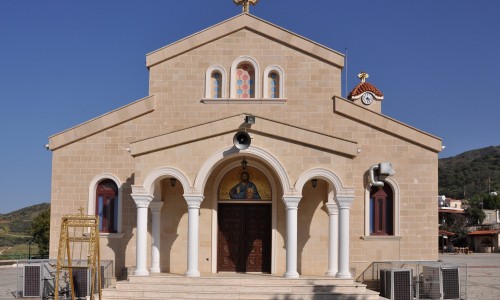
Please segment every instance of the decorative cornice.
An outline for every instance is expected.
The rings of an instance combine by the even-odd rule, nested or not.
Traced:
[[[137,208],[148,208],[150,204],[154,197],[148,194],[131,194],[131,196],[135,202]]]
[[[155,96],[151,95],[124,106],[81,124],[49,137],[49,149],[53,151],[60,148],[113,127],[151,112],[155,110]],[[122,151],[127,151],[124,147]]]
[[[339,209],[337,204],[335,203],[326,203],[325,206],[327,207],[328,215],[338,215]]]
[[[282,199],[287,209],[298,209],[298,206],[300,201],[302,197],[301,195],[290,195],[286,196],[285,194]]]
[[[189,209],[190,208],[197,208],[199,209],[201,204],[204,199],[204,196],[202,195],[187,195],[185,194],[183,195],[187,203]]]
[[[438,153],[442,151],[442,140],[437,137],[396,120],[355,104],[348,100],[336,96],[333,98],[334,102],[334,112],[345,117],[367,125],[371,127],[414,144],[419,145],[433,152]]]
[[[163,208],[164,202],[162,201],[151,201],[149,205],[150,208],[153,213],[160,212],[161,212],[162,206]]]
[[[348,195],[337,195],[336,198],[336,202],[338,203],[339,209],[350,209],[352,204],[354,201],[354,196]]]

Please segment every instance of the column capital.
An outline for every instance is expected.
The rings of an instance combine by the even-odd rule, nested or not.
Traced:
[[[338,195],[337,194],[336,199],[339,205],[339,209],[350,209],[352,204],[354,201],[354,196],[348,195]]]
[[[204,196],[202,195],[188,195],[184,194],[185,201],[187,202],[188,208],[200,208],[200,206],[203,200],[204,200]]]
[[[153,213],[156,212],[161,212],[162,206],[163,208],[164,202],[162,201],[158,201],[154,200],[156,201],[151,201],[149,205],[150,208]]]
[[[338,210],[338,205],[335,203],[329,202],[324,205],[327,207],[328,215],[338,215],[339,209]]]
[[[153,199],[153,196],[152,196],[148,194],[131,194],[131,196],[133,199],[138,209],[139,208],[148,208],[149,206],[149,205]]]
[[[288,196],[284,195],[282,199],[287,209],[297,209],[300,201],[302,197],[301,195],[294,195]]]

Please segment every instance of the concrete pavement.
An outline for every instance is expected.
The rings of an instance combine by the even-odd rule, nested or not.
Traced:
[[[460,265],[467,264],[467,299],[472,300],[496,300],[500,299],[500,253],[475,253],[473,254],[440,254],[439,259],[445,263]],[[0,266],[0,299],[13,299],[17,288],[17,268],[10,266]]]
[[[472,254],[440,254],[440,260],[446,263],[462,265],[463,264],[467,264],[467,299],[472,300],[496,300],[500,299],[500,253],[476,253]]]

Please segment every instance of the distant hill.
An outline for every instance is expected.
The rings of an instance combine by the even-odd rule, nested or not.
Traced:
[[[32,221],[38,214],[47,209],[50,208],[50,203],[42,203],[39,204],[20,209],[6,214],[0,214],[0,246],[12,246],[17,244],[24,243],[31,238],[29,232]]]
[[[492,191],[500,192],[500,146],[492,146],[484,148],[468,151],[453,157],[445,158],[439,160],[439,194],[458,199],[469,199],[475,195]]]

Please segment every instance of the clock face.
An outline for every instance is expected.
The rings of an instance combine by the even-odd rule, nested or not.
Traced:
[[[362,103],[366,105],[370,105],[373,101],[373,94],[369,93],[370,92],[366,92],[362,95],[361,99]]]

